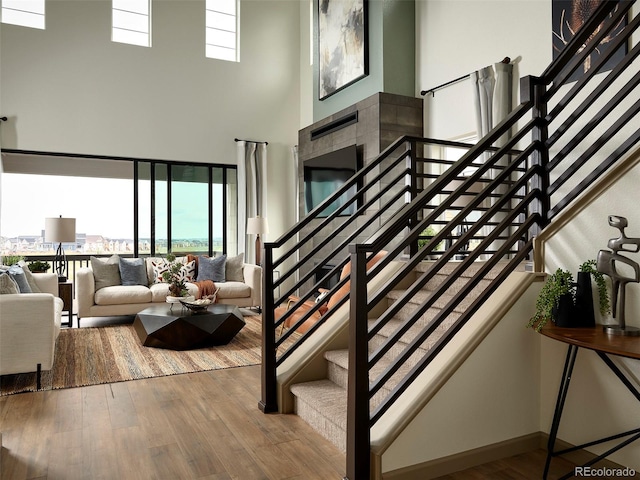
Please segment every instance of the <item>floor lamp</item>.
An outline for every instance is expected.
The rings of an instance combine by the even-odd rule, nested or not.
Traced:
[[[57,274],[59,282],[65,282],[67,279],[68,266],[62,243],[72,243],[76,241],[76,218],[64,218],[61,216],[57,218],[45,218],[45,242],[59,243],[53,265],[53,267]]]
[[[262,217],[253,217],[247,219],[247,226],[246,233],[250,235],[255,234],[256,235],[255,252],[255,262],[257,265],[261,265],[261,242],[260,235],[268,233],[268,224],[266,218]]]

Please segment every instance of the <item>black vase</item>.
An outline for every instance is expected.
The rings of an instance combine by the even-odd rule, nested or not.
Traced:
[[[595,327],[595,318],[593,298],[591,278],[591,274],[588,272],[578,272],[577,277],[575,307],[573,322],[575,327]]]
[[[557,305],[552,308],[552,315],[556,326],[565,328],[574,326],[573,321],[575,307],[574,306],[573,299],[571,294],[565,294],[560,296]]]

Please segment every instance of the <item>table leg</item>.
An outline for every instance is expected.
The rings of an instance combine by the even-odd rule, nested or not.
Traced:
[[[543,480],[547,478],[551,460],[554,453],[555,443],[562,413],[565,402],[578,349],[578,347],[573,345],[569,345],[567,353],[561,381],[549,438],[547,448],[547,455],[543,475]]]

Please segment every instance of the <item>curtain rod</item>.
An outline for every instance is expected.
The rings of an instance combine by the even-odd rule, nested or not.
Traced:
[[[423,90],[419,93],[423,96],[427,94],[430,93],[435,97],[435,91],[445,87],[469,78],[470,74],[468,74],[447,82],[432,88],[428,90]],[[500,62],[507,64],[511,62],[510,57],[506,57]],[[487,68],[489,67],[484,67]]]
[[[268,142],[266,141],[260,141],[246,140],[235,138],[234,141],[237,142],[242,141],[247,142],[258,143],[258,144],[262,143],[266,145],[268,145]]]

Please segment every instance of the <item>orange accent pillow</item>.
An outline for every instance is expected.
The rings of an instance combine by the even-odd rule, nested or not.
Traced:
[[[349,293],[350,289],[350,279],[330,298],[327,305],[329,309],[333,308],[337,303]],[[387,251],[382,250],[372,257],[367,263],[367,270],[371,269],[373,265],[374,265],[384,257],[387,253]],[[341,272],[340,279],[341,280],[350,275],[351,269],[351,265],[350,260],[343,268]]]

